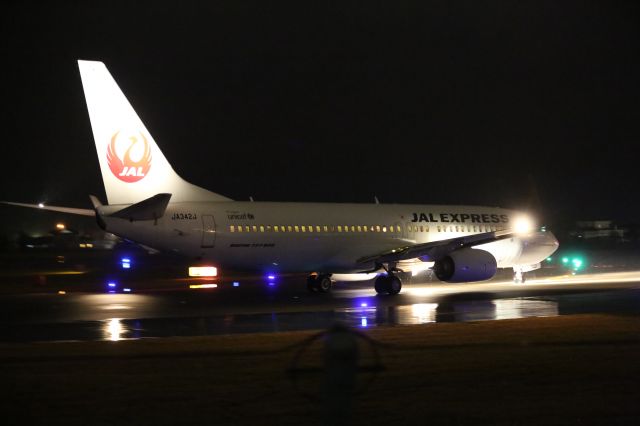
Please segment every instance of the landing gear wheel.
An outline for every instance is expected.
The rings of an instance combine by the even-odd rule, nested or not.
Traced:
[[[383,294],[396,295],[400,292],[402,287],[402,283],[400,279],[396,275],[390,274],[388,275],[382,275],[376,278],[374,286],[375,289],[378,294]]]
[[[401,291],[402,287],[402,283],[400,279],[396,276],[392,275],[388,277],[387,290],[390,295],[396,295]]]
[[[333,284],[331,279],[330,276],[326,275],[319,275],[316,281],[318,291],[325,293],[330,292],[331,289]]]
[[[375,291],[379,294],[382,294],[387,293],[387,283],[386,285],[387,277],[382,275],[378,277],[377,277],[374,284]]]

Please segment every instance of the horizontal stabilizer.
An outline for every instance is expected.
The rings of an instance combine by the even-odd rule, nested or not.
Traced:
[[[93,206],[94,206],[94,209],[98,209],[97,208],[102,206],[102,204],[99,200],[95,195],[89,195],[89,197]]]
[[[90,216],[95,216],[95,211],[91,209],[84,209],[67,207],[55,206],[50,206],[42,204],[32,204],[12,202],[2,201],[1,203],[9,205],[31,208],[45,210],[53,211],[71,214],[77,215]]]
[[[137,203],[124,208],[108,215],[110,217],[121,218],[131,220],[152,220],[157,219],[163,216],[165,212],[172,194],[165,193],[161,193]]]

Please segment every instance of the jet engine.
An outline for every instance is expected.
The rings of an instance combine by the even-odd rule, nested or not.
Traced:
[[[439,280],[453,283],[479,281],[490,279],[494,276],[497,270],[497,263],[492,254],[486,251],[479,249],[464,248],[450,253],[446,256],[436,261],[434,265],[434,270],[435,274]]]

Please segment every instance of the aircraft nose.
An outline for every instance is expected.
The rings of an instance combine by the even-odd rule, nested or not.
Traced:
[[[544,233],[550,245],[552,245],[557,248],[559,246],[559,242],[555,236],[552,232],[547,231],[547,232]]]
[[[540,236],[543,241],[542,240],[542,245],[548,247],[549,251],[548,256],[555,252],[558,248],[559,246],[559,242],[555,236],[552,232],[547,231],[545,232],[540,233]]]

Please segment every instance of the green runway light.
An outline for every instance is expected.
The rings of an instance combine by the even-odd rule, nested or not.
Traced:
[[[579,269],[583,264],[583,262],[581,259],[577,258],[573,258],[572,261],[572,263],[575,269]]]
[[[546,260],[547,262],[551,262],[552,261],[552,257],[547,257]]]
[[[563,257],[562,259],[562,263],[565,264],[569,262],[569,258],[567,257]]]

